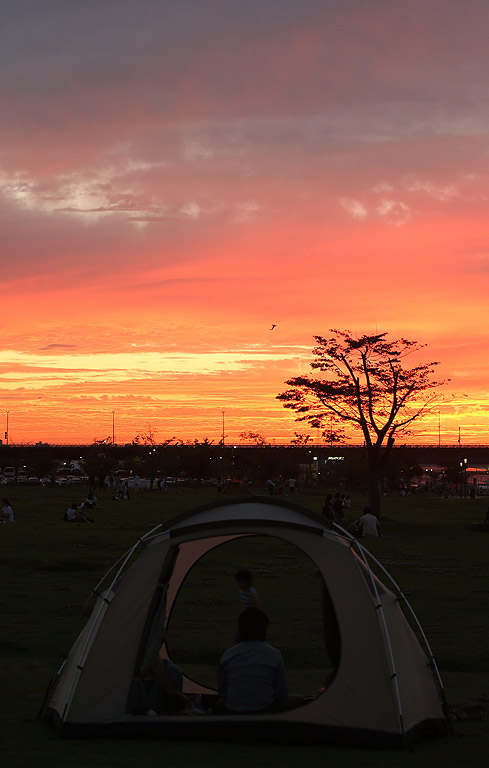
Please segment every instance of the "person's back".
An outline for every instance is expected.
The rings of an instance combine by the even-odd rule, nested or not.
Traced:
[[[287,688],[282,657],[279,651],[264,641],[243,641],[225,651],[222,657],[218,679],[218,695],[225,700],[226,709],[238,712],[253,712],[260,711],[269,707],[276,701],[286,698],[287,694]]]
[[[359,524],[362,536],[366,538],[376,538],[381,536],[381,528],[378,520],[369,510],[365,509],[363,515],[360,517],[358,522]]]
[[[251,608],[244,611],[239,617],[239,629],[243,640],[223,653],[218,671],[218,695],[227,711],[242,713],[264,711],[286,700],[287,696],[287,686],[284,666],[281,653],[266,642],[266,631],[268,624],[268,618],[264,612],[257,609]]]

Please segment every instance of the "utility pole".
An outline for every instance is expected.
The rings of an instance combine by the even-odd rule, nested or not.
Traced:
[[[225,412],[226,411],[222,410],[222,446],[224,449],[225,441],[225,423],[224,416]]]
[[[6,428],[5,435],[6,445],[8,448],[9,442],[9,412],[7,409],[6,414]]]
[[[114,447],[115,443],[115,411],[112,411],[112,444]]]

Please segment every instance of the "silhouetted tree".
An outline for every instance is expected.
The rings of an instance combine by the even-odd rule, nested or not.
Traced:
[[[132,442],[134,446],[135,445],[139,445],[150,446],[155,447],[157,443],[156,440],[156,431],[149,422],[144,431],[136,435]],[[169,445],[176,438],[172,438],[164,442]]]
[[[255,445],[260,446],[265,446],[266,442],[265,438],[259,433],[251,431],[240,432],[240,438],[252,441]]]
[[[112,445],[112,438],[108,436],[107,438],[101,439],[94,438],[93,441],[93,445],[96,446],[102,446]]]
[[[311,436],[308,434],[294,432],[295,437],[291,440],[291,444],[300,446],[305,445],[311,441]]]
[[[277,396],[284,406],[298,412],[297,421],[307,421],[312,428],[322,429],[325,436],[331,433],[332,425],[338,424],[360,431],[364,437],[368,460],[368,488],[370,505],[377,513],[380,509],[380,496],[379,481],[384,463],[397,434],[406,434],[411,424],[432,409],[437,395],[426,393],[443,383],[431,378],[437,362],[418,365],[411,368],[405,367],[405,358],[425,346],[403,338],[387,342],[385,333],[355,337],[350,332],[331,329],[331,337],[314,336],[317,345],[313,350],[314,359],[310,368],[326,373],[326,378],[320,379],[304,376],[295,377],[286,382],[291,388]]]

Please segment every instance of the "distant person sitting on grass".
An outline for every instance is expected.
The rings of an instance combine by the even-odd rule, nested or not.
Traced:
[[[284,665],[280,652],[266,642],[266,633],[269,622],[268,616],[263,611],[253,608],[249,608],[241,613],[239,620],[239,630],[243,640],[225,651],[221,659],[218,670],[218,712],[240,714],[277,711],[286,706],[288,692]]]
[[[93,492],[90,492],[87,496],[84,501],[84,509],[94,509],[97,505],[98,500],[97,499]]]
[[[14,523],[13,510],[8,499],[3,497],[3,505],[0,511],[0,521],[6,523]]]
[[[128,485],[127,481],[123,482],[119,481],[116,487],[116,495],[112,496],[112,500],[122,501],[123,500],[129,500],[130,498]]]
[[[94,522],[94,520],[87,515],[84,511],[82,505],[78,505],[76,502],[72,502],[66,511],[64,516],[64,520],[68,522]]]
[[[382,528],[376,516],[372,514],[369,507],[365,507],[363,510],[362,516],[350,526],[348,530],[356,536],[364,538],[378,538],[382,536]]]

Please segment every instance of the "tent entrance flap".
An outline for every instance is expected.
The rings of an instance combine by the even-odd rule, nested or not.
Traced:
[[[175,563],[178,557],[179,551],[178,546],[171,546],[164,561],[160,577],[153,595],[142,635],[136,662],[136,670],[138,674],[144,675],[149,673],[159,652],[161,646],[164,641],[164,629],[167,606],[167,597],[168,589]]]

